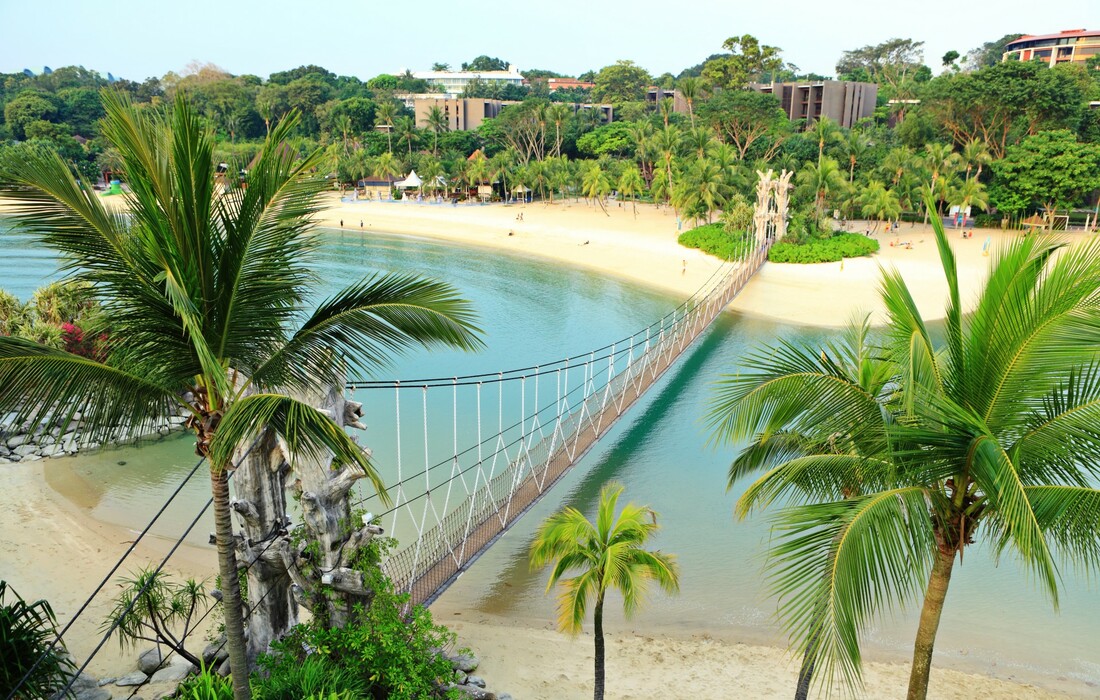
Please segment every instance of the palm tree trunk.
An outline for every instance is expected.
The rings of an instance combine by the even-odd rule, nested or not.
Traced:
[[[949,553],[938,551],[930,576],[916,636],[911,674],[906,700],[924,700],[927,694],[934,644],[955,559],[955,549],[951,548]]]
[[[604,601],[602,594],[597,600],[594,612],[594,638],[595,650],[594,671],[595,675],[594,684],[594,700],[603,700],[605,687],[605,649],[603,629],[603,609]]]
[[[221,585],[222,601],[228,650],[235,700],[250,700],[249,665],[244,634],[241,594],[230,511],[228,487],[228,471],[223,467],[216,467],[211,470],[211,479],[215,518],[215,527]]]

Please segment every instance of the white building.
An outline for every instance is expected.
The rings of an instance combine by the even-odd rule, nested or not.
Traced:
[[[522,85],[524,79],[517,67],[510,65],[506,71],[423,71],[413,72],[414,78],[425,80],[431,85],[441,87],[444,93],[453,98],[460,96],[468,83],[475,79],[485,83],[491,84],[495,83],[502,84]]]

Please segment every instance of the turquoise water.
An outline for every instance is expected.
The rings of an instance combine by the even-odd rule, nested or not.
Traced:
[[[774,604],[762,588],[760,571],[767,534],[766,516],[736,522],[731,511],[742,484],[725,491],[725,475],[733,449],[708,447],[701,420],[712,381],[721,373],[736,371],[738,358],[749,348],[777,337],[814,341],[822,333],[727,314],[549,495],[458,580],[440,603],[450,608],[473,609],[541,625],[553,619],[553,600],[544,595],[544,576],[528,573],[525,553],[538,522],[565,502],[590,512],[601,484],[614,478],[626,484],[626,498],[648,504],[660,513],[664,529],[656,545],[679,556],[684,590],[678,598],[653,597],[651,606],[633,622],[609,619],[608,628],[667,634],[705,633],[745,641],[782,642],[772,619]],[[481,250],[447,246],[421,239],[333,233],[326,240],[320,277],[330,289],[377,269],[411,270],[451,281],[475,302],[486,332],[487,351],[476,355],[456,353],[410,354],[378,374],[383,377],[436,377],[497,370],[549,361],[615,341],[666,313],[678,300],[623,282],[556,265]],[[1011,559],[995,565],[983,549],[975,548],[956,571],[936,649],[944,663],[1003,676],[1028,677],[1040,670],[1044,676],[1100,683],[1100,604],[1096,592],[1067,572],[1059,614]],[[135,448],[122,448],[51,462],[48,474],[81,477],[85,484],[73,498],[87,504],[98,518],[132,527],[141,526],[193,461],[190,439],[183,436]],[[0,234],[0,285],[24,297],[49,277],[50,257],[26,253],[24,241]],[[388,393],[358,392],[367,405],[367,442],[391,480],[393,451],[392,400]],[[874,656],[907,660],[916,618],[911,614],[885,620],[872,632],[869,646]],[[159,534],[172,535],[208,495],[201,472]],[[431,426],[448,425],[448,407],[434,402],[429,406]],[[450,448],[436,430],[429,448],[434,456]],[[402,404],[402,415],[418,416],[418,406]],[[204,522],[194,542],[201,542],[211,527]]]

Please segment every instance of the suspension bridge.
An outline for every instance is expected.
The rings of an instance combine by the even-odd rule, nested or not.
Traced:
[[[393,416],[381,429],[396,436],[392,454],[386,457],[396,462],[397,480],[391,487],[392,507],[383,509],[377,493],[363,497],[355,504],[380,517],[387,533],[405,546],[391,555],[382,565],[397,591],[409,593],[413,604],[430,604],[588,452],[705,331],[766,260],[769,243],[762,243],[742,260],[723,267],[704,288],[659,321],[622,340],[581,355],[546,364],[492,374],[419,380],[385,381],[351,380],[347,387],[378,416]],[[474,444],[459,446],[460,437],[475,436]]]
[[[392,506],[384,508],[379,494],[369,492],[354,504],[380,517],[388,535],[407,545],[390,555],[381,565],[397,591],[410,594],[410,604],[430,604],[560,480],[664,374],[709,327],[766,261],[770,244],[783,237],[790,175],[786,170],[776,179],[771,171],[760,176],[751,251],[720,269],[706,286],[664,317],[627,338],[587,353],[540,365],[489,374],[417,380],[351,380],[345,387],[367,403],[376,417],[391,416],[392,424],[381,429],[392,431],[396,480],[391,484]],[[105,587],[202,464],[201,459],[192,470],[19,682],[5,700],[10,700]],[[212,504],[209,500],[153,571],[158,574]],[[114,632],[117,622],[109,628],[66,686],[66,693]],[[476,436],[475,443],[459,448],[460,437]],[[240,458],[243,462],[259,439]]]

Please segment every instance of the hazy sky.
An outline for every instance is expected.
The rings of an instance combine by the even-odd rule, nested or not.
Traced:
[[[437,60],[457,66],[481,53],[499,57],[525,68],[545,68],[572,75],[622,59],[631,59],[654,74],[677,72],[719,51],[726,37],[748,33],[783,50],[783,57],[806,71],[831,74],[842,51],[899,36],[925,42],[925,61],[938,73],[942,54],[953,48],[961,53],[1011,32],[1048,33],[1071,28],[1100,29],[1100,0],[920,0],[914,1],[824,0],[641,0],[602,2],[591,0],[457,2],[432,0],[311,3],[304,0],[169,2],[162,0],[0,0],[0,73],[76,64],[136,80],[183,69],[191,60],[215,63],[234,74],[251,73],[266,77],[269,73],[311,63],[365,79],[404,68],[427,69]]]

